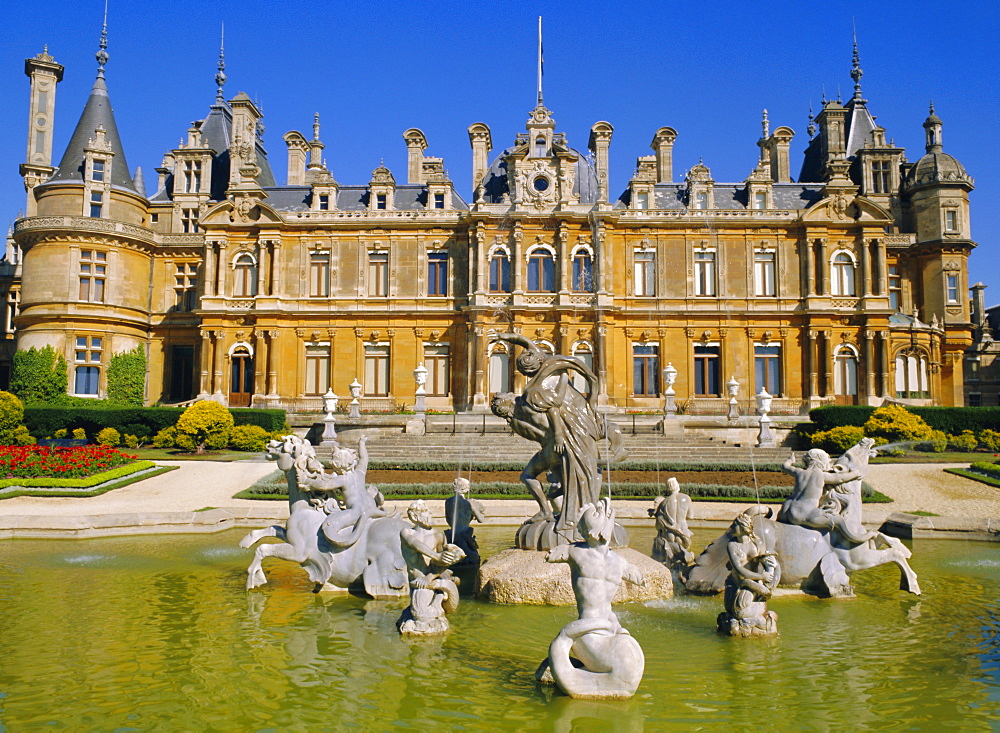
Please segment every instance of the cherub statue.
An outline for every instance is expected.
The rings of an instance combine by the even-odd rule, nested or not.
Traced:
[[[657,536],[653,543],[652,552],[653,559],[671,566],[688,566],[694,561],[694,554],[690,551],[692,534],[687,524],[691,509],[691,500],[689,496],[681,492],[679,483],[675,477],[670,477],[667,481],[667,495],[656,498],[653,508],[648,510],[650,516],[656,519]]]
[[[579,618],[565,626],[550,645],[548,658],[535,675],[544,682],[549,674],[558,687],[571,697],[590,698],[627,698],[632,696],[637,688],[644,670],[644,657],[640,646],[621,625],[610,605],[622,580],[643,585],[644,579],[640,570],[609,548],[614,532],[614,513],[607,497],[595,504],[586,504],[577,517],[578,529],[586,541],[554,547],[546,556],[547,562],[565,562],[569,564]]]
[[[437,635],[446,633],[450,627],[444,614],[456,611],[459,602],[458,584],[448,567],[461,561],[466,555],[459,546],[446,543],[444,532],[434,529],[432,514],[423,500],[416,500],[409,506],[407,514],[412,526],[403,528],[400,532],[402,553],[410,576],[410,605],[403,613],[397,624],[400,633],[406,635]]]
[[[469,480],[462,477],[457,477],[454,482],[454,494],[446,499],[444,505],[446,520],[450,527],[445,533],[446,540],[462,549],[465,554],[464,563],[477,566],[480,562],[477,543],[474,532],[470,525],[473,519],[481,523],[486,522],[482,502],[466,498],[471,486]]]

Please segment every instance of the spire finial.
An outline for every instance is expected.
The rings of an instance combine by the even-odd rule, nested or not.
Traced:
[[[224,53],[224,21],[221,26],[220,43],[220,48],[218,64],[218,70],[215,76],[215,81],[217,85],[217,92],[216,99],[217,103],[222,103],[224,99],[223,87],[226,81]]]
[[[314,113],[313,134],[313,140],[318,142],[320,139],[320,116],[318,112]]]
[[[814,137],[817,131],[817,127],[814,122],[813,106],[810,101],[808,120],[807,132],[810,138],[810,139]]]
[[[860,65],[856,31],[852,18],[853,41],[853,49],[851,77],[854,81],[854,99],[863,102],[860,81],[863,75]]]
[[[930,100],[929,105],[929,115],[933,115],[935,114],[935,110],[933,100]]]
[[[98,78],[104,78],[104,67],[110,57],[106,50],[108,45],[107,34],[107,14],[108,0],[105,0],[103,23],[99,46],[99,50],[95,55],[98,65]]]
[[[537,106],[543,106],[543,54],[542,31],[542,16],[538,16],[538,31],[537,66]]]
[[[762,114],[762,137],[766,139],[769,137],[769,123],[768,112],[766,108],[764,108]]]

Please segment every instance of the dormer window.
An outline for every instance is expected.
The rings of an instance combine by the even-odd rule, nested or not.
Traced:
[[[708,203],[708,192],[697,192],[695,202],[695,209],[706,210],[709,208]]]
[[[320,194],[319,197],[318,206],[320,211],[329,211],[329,203],[330,197],[326,194]]]
[[[636,200],[636,208],[639,209],[644,210],[649,208],[649,194],[645,192],[637,193]]]
[[[890,193],[891,180],[890,173],[890,162],[886,160],[877,160],[872,162],[872,192],[876,194],[885,194]]]
[[[184,172],[184,189],[185,193],[198,193],[201,188],[201,161],[186,161]]]
[[[545,157],[547,152],[546,147],[546,142],[544,136],[539,136],[535,139],[534,148],[534,157]]]
[[[442,210],[445,208],[444,193],[435,193],[433,196],[434,209]]]
[[[757,210],[765,210],[767,207],[767,193],[763,191],[754,192],[753,203],[753,208]]]
[[[92,163],[92,180],[96,182],[105,182],[106,162],[102,159],[94,159]]]
[[[384,194],[376,194],[376,210],[387,210],[387,196]]]

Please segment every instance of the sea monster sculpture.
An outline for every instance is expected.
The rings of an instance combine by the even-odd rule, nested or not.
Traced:
[[[289,500],[289,517],[284,526],[274,525],[248,533],[240,542],[241,547],[250,548],[266,537],[275,537],[282,542],[257,545],[248,572],[247,589],[253,589],[267,582],[262,566],[263,558],[274,557],[302,564],[318,590],[344,591],[363,582],[365,592],[376,598],[401,596],[407,592],[406,566],[401,551],[399,535],[406,523],[401,517],[384,515],[365,486],[363,473],[352,476],[343,505],[329,492],[334,488],[345,488],[343,478],[322,478],[323,468],[312,446],[292,434],[267,443],[266,454],[286,476]],[[337,545],[326,536],[324,527],[329,527]],[[359,459],[343,463],[356,469]],[[343,521],[336,521],[341,513],[347,514]],[[349,528],[347,536],[340,534]]]
[[[569,564],[579,618],[564,627],[549,646],[549,655],[536,672],[539,681],[553,681],[564,692],[573,698],[622,699],[632,697],[640,682],[644,671],[644,655],[638,643],[620,624],[610,605],[621,581],[641,584],[645,581],[640,570],[609,548],[615,525],[609,498],[603,497],[596,505],[588,504],[581,508],[577,520],[579,531],[586,541],[555,547],[546,556],[547,562],[565,562]]]
[[[423,500],[416,500],[410,506],[407,513],[412,526],[406,526],[399,532],[403,554],[410,576],[410,603],[397,623],[398,629],[402,635],[427,636],[445,634],[450,628],[445,614],[456,611],[459,601],[458,583],[448,568],[462,560],[466,555],[459,546],[445,542],[445,532],[434,529],[432,514]]]
[[[832,597],[852,596],[854,592],[849,577],[851,573],[892,562],[901,569],[900,589],[920,595],[917,577],[907,562],[912,552],[898,539],[879,532],[867,532],[854,518],[859,512],[860,484],[873,450],[871,439],[863,439],[839,458],[835,467],[831,470],[817,453],[812,455],[804,469],[797,468],[797,485],[792,497],[783,506],[777,521],[770,519],[771,510],[759,506],[749,510],[755,519],[756,533],[764,540],[767,552],[774,552],[781,568],[781,584],[821,596]],[[727,575],[728,531],[698,556],[685,581],[686,589],[696,593],[717,593],[723,589]]]
[[[597,502],[601,492],[601,475],[598,469],[599,457],[612,464],[627,455],[621,433],[614,424],[598,419],[596,411],[597,377],[583,363],[570,357],[548,354],[528,338],[516,333],[492,333],[492,338],[524,347],[516,361],[517,369],[528,378],[523,394],[499,393],[492,398],[491,409],[495,414],[507,420],[515,433],[540,444],[540,449],[529,461],[520,477],[539,506],[539,511],[522,526],[517,535],[517,545],[523,549],[544,549],[579,540],[576,522],[581,506]],[[557,516],[537,476],[551,471],[562,491],[561,510]],[[589,398],[585,398],[571,383],[570,376],[574,373],[581,375],[588,384]],[[599,456],[600,440],[608,438],[609,447],[606,456]],[[621,539],[626,536],[618,529]]]

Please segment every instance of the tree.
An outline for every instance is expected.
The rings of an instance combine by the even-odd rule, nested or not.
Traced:
[[[178,446],[202,454],[208,449],[221,449],[227,446],[230,431],[234,424],[234,419],[228,409],[215,401],[203,400],[194,403],[185,410],[176,423]]]
[[[113,355],[110,360],[107,371],[107,397],[109,401],[120,404],[142,407],[144,403],[145,393],[146,369],[147,364],[145,352],[141,345],[136,348]]]
[[[68,369],[66,360],[49,344],[40,349],[33,347],[27,350],[18,350],[14,355],[10,390],[24,402],[58,402],[66,398],[68,383]]]

